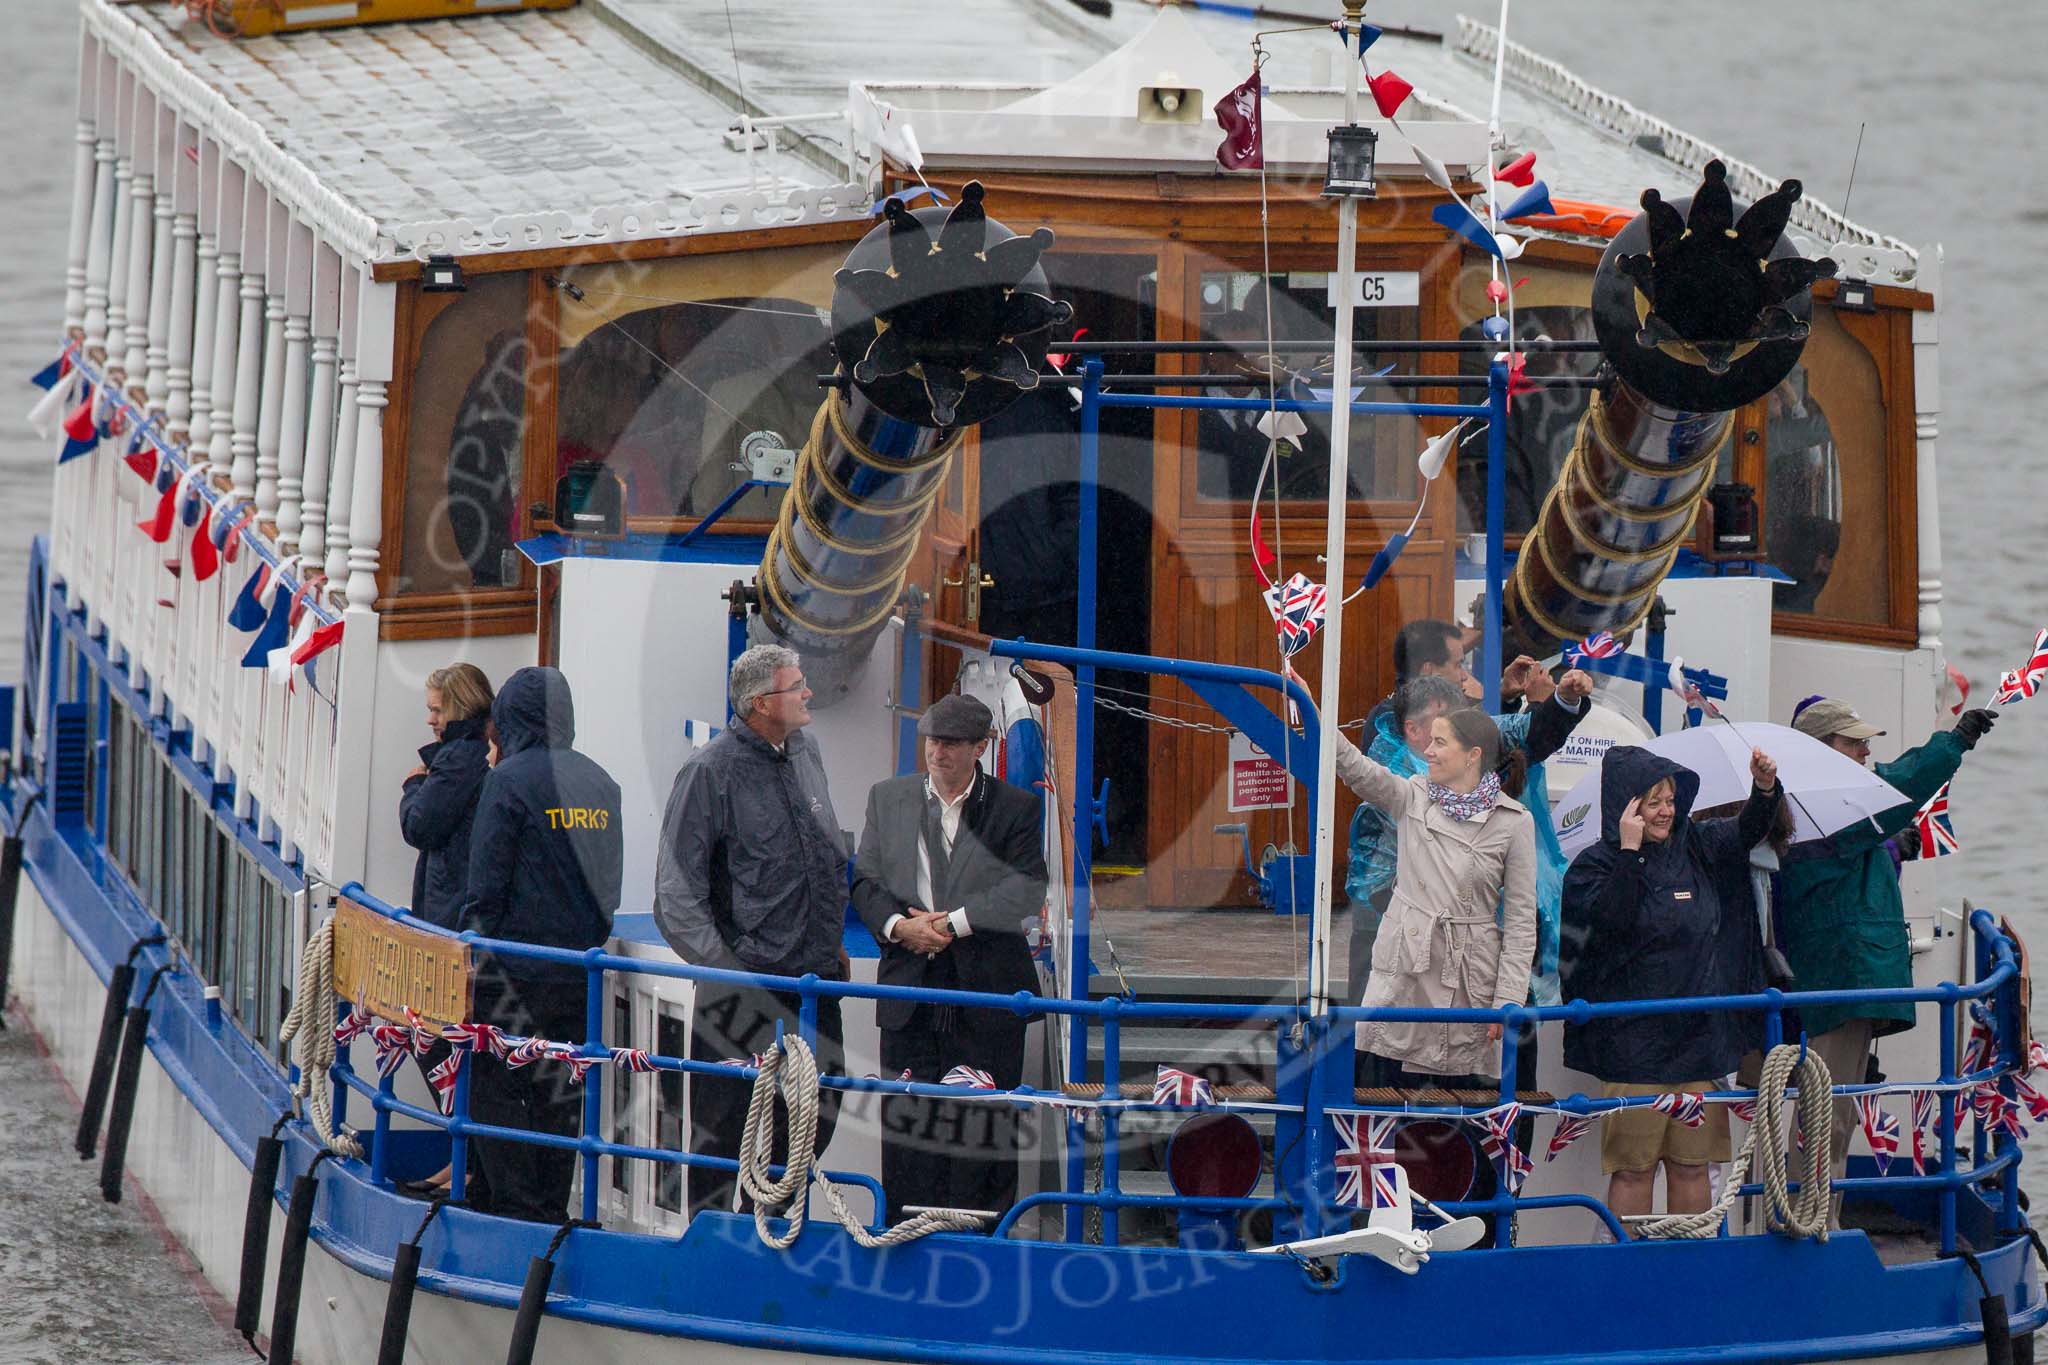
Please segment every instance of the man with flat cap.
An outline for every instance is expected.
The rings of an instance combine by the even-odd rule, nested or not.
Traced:
[[[1978,708],[1963,713],[1951,732],[1938,733],[1893,760],[1874,765],[1875,772],[1907,798],[1902,803],[1827,837],[1794,844],[1784,857],[1778,892],[1784,920],[1784,949],[1801,992],[1912,987],[1911,952],[1897,870],[1887,844],[1958,770],[1966,753],[1991,729],[1996,714]],[[1839,1086],[1865,1082],[1875,1038],[1912,1028],[1917,1007],[1911,1002],[1877,1001],[1802,1007],[1799,1013],[1811,1047],[1823,1058]],[[1863,765],[1869,764],[1872,740],[1886,732],[1862,718],[1848,701],[1814,696],[1801,703],[1793,718],[1793,727]],[[1845,1172],[1848,1140],[1856,1120],[1853,1099],[1842,1098],[1835,1105],[1833,1128],[1836,1179]]]
[[[1042,802],[1036,794],[993,778],[979,767],[994,724],[989,708],[971,697],[949,694],[929,707],[918,723],[927,772],[886,780],[871,789],[855,867],[854,904],[882,948],[877,978],[882,984],[1003,994],[1039,988],[1025,932],[1044,906],[1047,878],[1042,839]],[[883,1103],[883,1181],[893,1221],[906,1206],[1006,1210],[1017,1196],[1020,1112],[1008,1103],[970,1103],[897,1096]],[[1011,1011],[885,999],[877,1001],[882,1075],[938,1084],[957,1066],[985,1072],[1000,1089],[1021,1084],[1027,1019]]]

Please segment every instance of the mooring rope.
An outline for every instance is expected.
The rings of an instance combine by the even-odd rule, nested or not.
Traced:
[[[333,922],[331,918],[311,936],[301,956],[298,987],[279,1037],[290,1044],[299,1075],[293,1090],[295,1108],[310,1114],[315,1129],[331,1152],[360,1160],[363,1150],[353,1134],[334,1125],[331,1103],[331,1069],[336,1059],[336,1003],[333,972]]]
[[[751,1202],[758,1236],[766,1245],[785,1250],[799,1237],[807,1216],[806,1192],[815,1166],[820,1088],[815,1057],[800,1036],[789,1034],[760,1058],[738,1156],[740,1187]],[[821,1172],[816,1175],[833,1216],[862,1247],[883,1248],[903,1244],[935,1232],[976,1230],[982,1225],[983,1216],[961,1210],[922,1211],[878,1235],[870,1232],[847,1206],[837,1185]],[[771,1174],[775,1099],[779,1090],[789,1114],[789,1151],[783,1175],[778,1179]],[[768,1220],[786,1205],[787,1231],[776,1235]]]
[[[1827,1241],[1832,1203],[1832,1077],[1819,1054],[1795,1044],[1781,1044],[1767,1056],[1757,1087],[1757,1110],[1742,1146],[1727,1170],[1723,1194],[1715,1204],[1700,1213],[1672,1215],[1631,1224],[1637,1237],[1712,1239],[1739,1197],[1754,1159],[1760,1169],[1768,1226],[1791,1237]],[[1786,1125],[1782,1116],[1789,1086],[1797,1080],[1796,1114],[1803,1140],[1799,1191],[1789,1192]]]

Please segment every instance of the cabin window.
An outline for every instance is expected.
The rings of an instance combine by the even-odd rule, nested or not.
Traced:
[[[522,576],[514,544],[519,535],[530,346],[527,333],[527,280],[521,272],[476,275],[462,294],[421,296],[438,309],[422,332],[408,392],[402,551],[397,593],[439,593],[517,586]]]
[[[1794,581],[1774,586],[1774,611],[1880,625],[1890,621],[1892,493],[1887,416],[1879,364],[1865,344],[1850,334],[1833,308],[1818,306],[1801,363],[1765,400],[1765,536],[1768,561]]]
[[[657,1081],[655,1146],[663,1151],[687,1151],[687,1135],[685,1127],[683,1072],[665,1069],[654,1073]],[[662,1005],[656,1019],[655,1053],[668,1057],[686,1056],[685,1022],[674,1006]],[[683,1208],[684,1167],[680,1163],[662,1162],[657,1165],[654,1198],[655,1207],[679,1214]]]
[[[188,792],[185,797],[187,812],[184,847],[184,864],[186,923],[180,937],[189,947],[202,921],[208,893],[207,858],[210,848],[209,832],[211,827],[210,814],[204,801],[194,793]]]
[[[845,246],[837,245],[635,262],[567,271],[560,291],[556,463],[548,481],[577,461],[600,461],[625,482],[629,517],[644,523],[691,525],[705,517],[747,479],[740,447],[749,434],[770,432],[784,449],[801,449],[823,396],[816,379],[834,368],[826,320],[834,272],[844,259]],[[721,529],[762,531],[779,503],[780,489],[747,492],[720,520]]]
[[[182,941],[186,932],[185,901],[186,878],[181,858],[186,845],[186,824],[189,814],[190,793],[166,766],[165,847],[165,863],[159,914],[172,937]]]
[[[1504,533],[1522,536],[1532,528],[1545,496],[1554,485],[1571,450],[1590,399],[1590,390],[1553,389],[1515,396],[1504,431]],[[1546,337],[1562,341],[1595,340],[1590,303],[1591,273],[1517,265],[1515,333],[1520,341]],[[1490,438],[1484,422],[1474,422],[1461,439],[1456,460],[1460,533],[1474,533],[1486,530]],[[1495,312],[1484,290],[1492,275],[1484,264],[1467,264],[1453,294],[1460,341],[1481,340],[1483,322]],[[1598,353],[1537,353],[1526,356],[1526,373],[1531,377],[1593,377],[1602,362]],[[1460,375],[1484,378],[1490,369],[1490,352],[1460,352],[1457,365]],[[1459,401],[1484,403],[1484,389],[1460,390]]]
[[[218,984],[223,980],[221,970],[224,962],[229,961],[226,940],[232,927],[235,902],[233,843],[226,831],[216,821],[211,832],[212,849],[208,867],[209,893],[204,904],[205,920],[197,947],[205,980]]]
[[[1306,397],[1319,387],[1328,396],[1328,348],[1334,341],[1335,300],[1328,271],[1282,271],[1267,275],[1241,270],[1213,269],[1200,272],[1197,294],[1199,336],[1205,341],[1226,341],[1240,347],[1240,354],[1202,357],[1203,372],[1218,376],[1256,366],[1269,332],[1276,343],[1315,343],[1325,350],[1281,353],[1281,364],[1299,376],[1292,396]],[[1195,416],[1196,490],[1201,499],[1246,502],[1254,496],[1270,443],[1258,426],[1263,414],[1253,410],[1203,410]],[[1353,415],[1348,466],[1349,496],[1356,499],[1404,498],[1414,493],[1415,418]],[[1283,499],[1322,502],[1328,495],[1330,413],[1304,413],[1308,431],[1279,445],[1272,475]],[[1370,276],[1353,320],[1356,341],[1419,339],[1420,307],[1408,299],[1406,287],[1416,276],[1399,272]],[[1205,384],[1201,392],[1209,397],[1265,398],[1269,388],[1263,377]],[[1413,352],[1375,359],[1367,349],[1358,353],[1359,374],[1370,374],[1391,365],[1396,373],[1416,373],[1418,357]],[[1366,400],[1399,401],[1413,392],[1371,388],[1360,394]],[[1291,389],[1283,374],[1277,396],[1287,398]],[[1262,496],[1273,495],[1270,481]]]
[[[613,1069],[611,1080],[611,1126],[610,1141],[619,1145],[633,1145],[631,1115],[634,1073],[622,1067]],[[611,1045],[615,1047],[632,1047],[630,998],[624,991],[615,991],[612,997]],[[610,1161],[610,1188],[624,1195],[628,1187],[628,1160],[614,1156]]]
[[[109,801],[106,841],[109,862],[125,871],[127,864],[131,795],[129,790],[131,763],[129,756],[129,730],[125,709],[116,709],[109,727],[107,782]]]

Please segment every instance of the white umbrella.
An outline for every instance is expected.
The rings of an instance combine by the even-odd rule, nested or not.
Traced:
[[[1848,756],[1790,727],[1762,722],[1725,723],[1711,720],[1703,726],[1668,733],[1648,741],[1644,747],[1699,774],[1700,784],[1693,811],[1746,799],[1752,785],[1749,764],[1751,748],[1759,748],[1777,762],[1779,778],[1792,802],[1796,842],[1822,838],[1907,801],[1904,794]],[[1557,804],[1557,826],[1561,846],[1568,859],[1601,836],[1600,770],[1594,769]]]

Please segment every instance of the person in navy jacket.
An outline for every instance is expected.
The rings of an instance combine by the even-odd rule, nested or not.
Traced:
[[[620,787],[599,764],[574,749],[574,710],[567,679],[554,668],[528,667],[507,678],[491,709],[499,759],[483,786],[471,836],[468,897],[461,926],[491,938],[581,951],[607,943],[621,894],[622,860]],[[511,1033],[579,1044],[585,1040],[586,974],[579,965],[486,953],[476,980],[474,1016]],[[481,1052],[472,1061],[471,1115],[480,1122],[576,1137],[580,1129],[581,1093],[562,1064],[544,1060],[516,1070]],[[477,1145],[487,1185],[488,1212],[557,1223],[564,1217],[576,1157],[572,1151],[512,1141],[480,1139]]]

